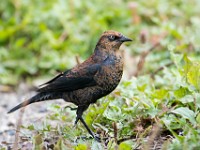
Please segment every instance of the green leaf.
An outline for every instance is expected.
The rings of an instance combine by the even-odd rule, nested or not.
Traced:
[[[171,112],[179,115],[186,119],[188,119],[194,126],[196,124],[195,117],[195,113],[193,111],[186,107],[180,107],[172,111]]]
[[[32,138],[35,140],[33,141],[34,147],[34,149],[40,149],[38,150],[42,149],[43,145],[43,138],[41,134],[38,134]]]
[[[187,74],[187,78],[188,82],[194,86],[198,89],[200,89],[200,63],[198,62],[194,62],[192,66],[191,65],[190,69]]]
[[[158,99],[162,99],[165,98],[168,92],[168,90],[162,89],[158,89],[160,90],[155,90],[155,92],[151,95],[154,97]]]
[[[181,86],[180,88],[174,91],[174,96],[175,94],[176,98],[181,98],[185,96],[186,95],[187,95],[191,93],[188,89],[187,87],[183,87]]]
[[[122,114],[121,108],[117,106],[109,106],[111,107],[107,108],[103,114],[103,116],[109,119],[110,120],[114,121],[118,121],[124,117],[125,115],[126,114]]]
[[[175,51],[171,50],[170,49],[170,54],[171,58],[175,64],[176,66],[180,66],[179,65],[184,56],[182,55],[184,54],[177,54],[173,52]],[[170,47],[169,46],[169,48],[170,48]],[[171,47],[171,49],[172,49],[172,48]]]
[[[185,95],[184,97],[180,98],[180,101],[184,104],[192,102],[194,102],[194,97],[191,95]]]
[[[94,139],[91,146],[91,150],[100,150],[104,149],[101,144],[102,143],[100,143],[95,140]]]
[[[147,86],[148,85],[144,84],[140,86],[138,84],[137,88],[139,91],[144,92]]]
[[[196,101],[196,105],[199,109],[200,107],[200,93],[196,93],[194,94],[195,96]]]
[[[58,139],[58,140],[54,147],[54,150],[63,150],[67,149],[67,145],[66,147],[65,145],[62,138]]]
[[[30,125],[26,128],[30,130],[35,130],[34,125]]]
[[[75,150],[87,150],[87,145],[85,144],[78,144],[75,148]]]
[[[132,148],[130,144],[131,143],[126,142],[122,142],[121,144],[120,142],[119,149],[120,150],[132,150]]]
[[[183,67],[184,68],[184,72],[185,74],[184,75],[186,76],[190,69],[192,65],[192,61],[188,58],[186,54],[185,54],[183,58],[184,59],[184,63],[185,63]]]
[[[196,119],[197,123],[200,124],[200,113],[198,113]]]

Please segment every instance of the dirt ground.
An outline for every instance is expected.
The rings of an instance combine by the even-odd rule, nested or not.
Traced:
[[[0,90],[0,141],[0,148],[4,147],[8,147],[11,146],[12,148],[15,141],[15,137],[17,128],[18,121],[22,121],[24,126],[35,123],[40,124],[42,119],[48,114],[48,106],[49,106],[53,103],[57,103],[61,104],[65,102],[61,101],[47,101],[42,103],[42,105],[38,103],[32,104],[31,106],[27,106],[23,114],[22,115],[21,110],[19,110],[13,113],[9,114],[7,114],[8,111],[15,106],[26,99],[34,95],[35,92],[25,84],[20,84],[20,85],[16,91],[10,90],[2,92],[2,90]],[[20,129],[20,134],[27,136],[28,133],[24,132],[23,129]]]

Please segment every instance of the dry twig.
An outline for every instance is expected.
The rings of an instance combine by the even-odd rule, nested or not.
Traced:
[[[151,74],[151,77],[154,78],[155,74],[156,74],[161,71],[166,67],[168,67],[174,64],[174,62],[171,62],[165,65],[160,67]]]
[[[137,77],[139,73],[140,73],[143,68],[146,58],[150,52],[154,50],[154,49],[160,45],[160,42],[158,42],[155,44],[149,49],[141,54],[139,61],[137,65],[137,69],[135,73],[134,72],[134,76],[136,76]]]

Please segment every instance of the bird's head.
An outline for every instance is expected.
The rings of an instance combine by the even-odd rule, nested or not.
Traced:
[[[105,31],[101,36],[98,42],[97,46],[99,46],[104,49],[111,50],[111,49],[115,50],[119,49],[119,48],[123,42],[133,41],[129,38],[128,38],[122,34],[116,31],[108,30],[110,31]]]

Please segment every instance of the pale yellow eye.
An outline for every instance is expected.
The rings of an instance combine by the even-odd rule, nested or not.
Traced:
[[[113,41],[117,38],[113,35],[110,35],[109,38],[109,40]]]

